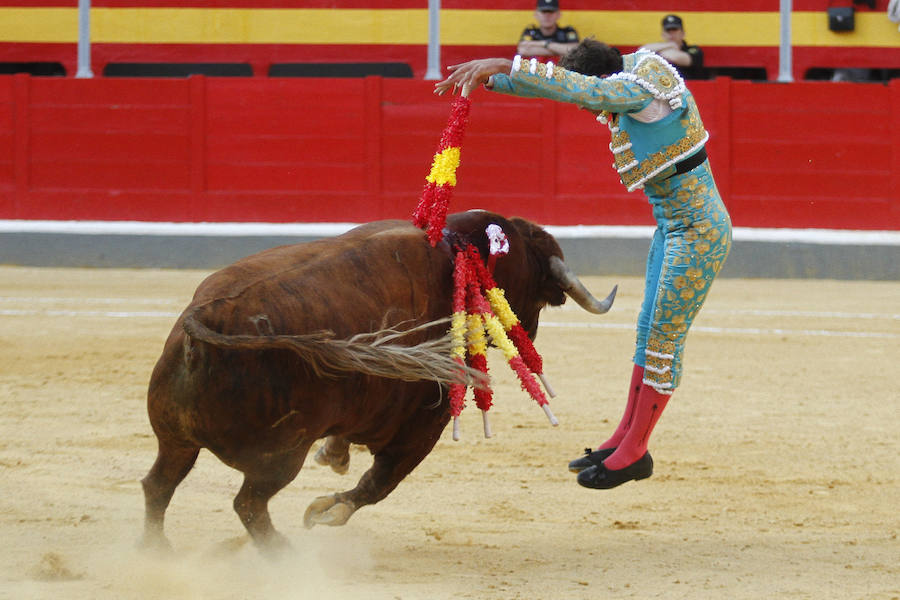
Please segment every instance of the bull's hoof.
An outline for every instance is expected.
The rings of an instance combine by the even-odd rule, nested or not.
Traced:
[[[137,548],[142,552],[159,556],[169,556],[174,555],[174,551],[169,541],[164,535],[158,534],[145,533],[138,543]]]
[[[344,502],[339,502],[335,495],[316,498],[308,507],[304,516],[304,524],[306,528],[311,528],[317,524],[336,526],[344,525],[356,510],[351,505]]]
[[[244,535],[224,540],[216,544],[208,550],[204,551],[203,555],[205,558],[216,559],[226,558],[235,554],[251,539],[249,535]]]
[[[256,545],[262,555],[269,560],[275,560],[283,557],[293,548],[287,538],[278,532],[274,530],[261,539],[253,538]]]
[[[333,471],[341,475],[346,474],[349,470],[349,462],[350,460],[349,453],[346,453],[341,456],[336,456],[332,454],[328,454],[326,450],[326,445],[324,445],[319,448],[314,457],[315,462],[324,466],[330,466]]]

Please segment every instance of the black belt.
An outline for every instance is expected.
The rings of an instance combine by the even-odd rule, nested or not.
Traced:
[[[707,158],[707,154],[705,148],[701,148],[699,151],[687,158],[675,164],[675,172],[671,175],[669,177],[687,172],[702,164]]]

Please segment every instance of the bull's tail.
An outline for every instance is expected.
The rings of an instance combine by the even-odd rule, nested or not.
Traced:
[[[430,380],[445,384],[463,384],[485,389],[489,382],[486,375],[479,370],[460,365],[451,356],[452,342],[449,334],[407,347],[399,343],[405,337],[435,326],[447,326],[449,318],[436,320],[407,330],[387,329],[356,335],[348,339],[335,339],[332,332],[327,331],[298,335],[268,334],[225,334],[212,330],[199,319],[193,310],[184,317],[183,328],[191,338],[219,347],[240,350],[285,349],[297,354],[321,377],[335,377],[348,373],[358,373],[407,381]]]

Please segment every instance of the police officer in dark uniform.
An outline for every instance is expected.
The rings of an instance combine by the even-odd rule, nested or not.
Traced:
[[[573,27],[559,27],[558,22],[561,14],[558,0],[537,0],[535,15],[538,24],[527,27],[523,32],[517,47],[517,53],[523,56],[542,56],[546,57],[563,56],[578,44],[579,40],[578,34]]]
[[[703,65],[703,50],[695,45],[689,45],[685,40],[685,34],[682,20],[678,15],[670,14],[664,17],[662,21],[662,35],[663,41],[646,45],[642,48],[656,52],[674,66],[685,79],[706,79],[707,75]]]

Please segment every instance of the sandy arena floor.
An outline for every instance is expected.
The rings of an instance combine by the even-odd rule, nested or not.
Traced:
[[[463,600],[644,598],[735,599],[900,599],[900,391],[896,367],[900,345],[900,282],[719,280],[688,342],[685,379],[658,426],[651,446],[656,463],[654,477],[605,492],[578,488],[565,463],[612,431],[624,405],[641,283],[638,279],[585,278],[598,295],[619,282],[621,294],[609,315],[593,317],[573,307],[545,311],[537,346],[559,396],[551,402],[561,426],[550,428],[541,410],[520,390],[499,354],[490,357],[496,392],[492,439],[482,437],[480,415],[472,404],[462,415],[462,441],[453,442],[448,427],[433,453],[383,503],[360,510],[345,527],[304,529],[301,514],[314,497],[351,487],[371,462],[365,449],[353,448],[350,473],[343,478],[309,460],[298,478],[272,501],[272,518],[296,549],[283,560],[268,563],[249,542],[230,504],[242,478],[206,452],[173,497],[166,529],[177,554],[166,561],[137,551],[143,517],[142,478],[155,458],[155,442],[144,411],[147,380],[174,319],[206,272],[195,271],[3,268],[0,278],[0,598],[69,600],[144,599],[384,599]]]

